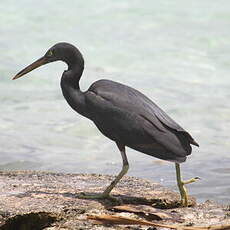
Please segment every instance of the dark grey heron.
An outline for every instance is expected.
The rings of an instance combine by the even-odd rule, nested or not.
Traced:
[[[100,80],[93,83],[85,93],[80,90],[79,83],[81,77],[84,69],[84,60],[82,55],[76,47],[68,43],[57,43],[52,47],[40,58],[19,72],[13,79],[16,79],[37,68],[45,64],[56,61],[63,61],[68,65],[68,69],[63,72],[61,79],[61,87],[63,95],[70,106],[77,112],[93,121],[99,130],[107,137],[115,142],[120,151],[122,157],[123,163],[122,169],[116,178],[105,190],[102,194],[96,195],[85,194],[83,197],[88,198],[105,198],[110,196],[110,193],[115,186],[127,172],[129,167],[125,149],[126,146],[146,154],[168,161],[175,162],[177,182],[181,197],[181,202],[183,206],[188,206],[188,196],[185,184],[195,182],[198,178],[193,178],[187,181],[182,181],[180,170],[180,164],[186,160],[187,156],[191,154],[192,150],[191,145],[199,146],[192,136],[172,119],[150,99],[140,92],[133,88],[110,80]]]

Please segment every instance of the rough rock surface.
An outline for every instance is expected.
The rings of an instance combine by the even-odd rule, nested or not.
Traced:
[[[196,205],[195,199],[191,198],[189,202],[191,207],[187,208],[179,208],[179,196],[177,193],[170,191],[158,184],[145,180],[132,177],[124,177],[117,187],[113,190],[113,194],[116,200],[89,200],[77,198],[81,192],[100,193],[115,177],[109,176],[92,174],[88,175],[82,174],[71,174],[53,173],[29,171],[0,172],[0,230],[36,230],[45,229],[45,230],[84,229],[155,229],[152,227],[137,225],[97,225],[86,217],[90,215],[99,215],[103,214],[112,215],[117,215],[157,222],[164,223],[187,225],[198,225],[225,224],[230,223],[230,208],[220,206],[212,202]]]

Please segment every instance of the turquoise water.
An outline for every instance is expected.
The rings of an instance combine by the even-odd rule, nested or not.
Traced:
[[[61,74],[66,67],[63,63],[53,63],[39,69],[16,81],[11,81],[12,77],[20,70],[44,54],[49,47],[60,41],[67,41],[77,46],[83,53],[86,65],[81,84],[83,90],[87,89],[92,82],[102,78],[107,78],[127,84],[138,89],[151,98],[187,130],[191,133],[200,145],[182,166],[184,178],[198,176],[202,178],[198,183],[189,185],[190,193],[196,196],[199,202],[209,199],[230,203],[230,132],[230,107],[229,103],[230,91],[230,2],[226,0],[215,1],[205,0],[184,1],[180,0],[146,1],[129,0],[108,1],[104,0],[84,1],[70,1],[59,0],[55,1],[9,0],[0,3],[0,99],[1,103],[0,124],[0,169],[22,169],[49,170],[58,172],[97,173],[117,174],[121,167],[121,156],[114,143],[101,135],[92,122],[76,114],[67,104],[63,98],[59,84]],[[129,175],[150,179],[176,190],[175,173],[173,164],[127,149],[130,166]]]

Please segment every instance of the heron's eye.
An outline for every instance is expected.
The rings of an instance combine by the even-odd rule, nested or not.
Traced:
[[[53,51],[51,50],[49,50],[47,54],[48,57],[52,57],[53,55]]]

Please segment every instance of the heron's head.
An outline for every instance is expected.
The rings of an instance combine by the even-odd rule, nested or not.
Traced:
[[[68,43],[62,42],[56,44],[49,49],[45,54],[45,55],[40,58],[19,72],[13,79],[14,80],[41,66],[46,64],[49,63],[57,61],[61,61],[66,62],[70,69],[74,66],[81,67],[79,68],[84,68],[84,60],[81,53],[80,52],[76,47]]]

